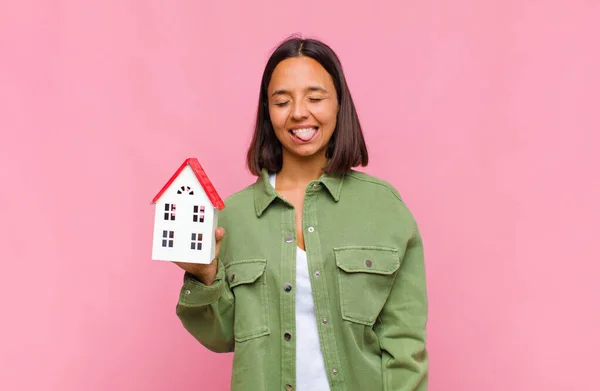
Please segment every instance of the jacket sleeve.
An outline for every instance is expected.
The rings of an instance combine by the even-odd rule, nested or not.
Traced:
[[[415,223],[413,233],[407,244],[400,267],[388,299],[381,313],[376,331],[379,337],[382,354],[382,368],[384,391],[426,391],[428,386],[428,353],[426,349],[426,328],[428,313],[428,302],[426,288],[423,246],[420,234]]]
[[[233,331],[234,311],[234,299],[226,280],[223,264],[219,261],[217,274],[214,283],[208,287],[186,272],[184,276],[184,281],[176,308],[176,313],[186,330],[204,346],[214,352],[232,352],[234,347]]]

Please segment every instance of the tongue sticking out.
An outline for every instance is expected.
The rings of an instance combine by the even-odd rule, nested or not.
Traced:
[[[314,128],[309,129],[311,130],[305,130],[297,132],[295,134],[296,137],[304,141],[309,141],[315,135],[316,131],[316,129]]]

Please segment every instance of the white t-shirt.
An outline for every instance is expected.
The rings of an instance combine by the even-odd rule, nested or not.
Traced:
[[[296,333],[296,391],[330,391],[323,358],[320,345],[311,286],[309,274],[307,256],[306,252],[297,246],[296,259],[296,280],[295,293]],[[275,188],[275,175],[271,174],[269,178],[272,186]]]

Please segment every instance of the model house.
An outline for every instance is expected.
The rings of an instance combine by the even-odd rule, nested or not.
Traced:
[[[214,233],[218,222],[218,212],[224,208],[224,203],[196,158],[187,158],[151,202],[155,205],[155,215],[153,237],[152,259],[157,260],[209,264],[215,257],[215,237]]]

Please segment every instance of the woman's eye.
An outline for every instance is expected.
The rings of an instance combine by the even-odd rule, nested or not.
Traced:
[[[286,102],[282,102],[274,103],[276,105],[274,106],[283,107],[288,104],[287,100]]]
[[[323,100],[323,98],[310,98],[308,99],[312,102],[318,102]]]

